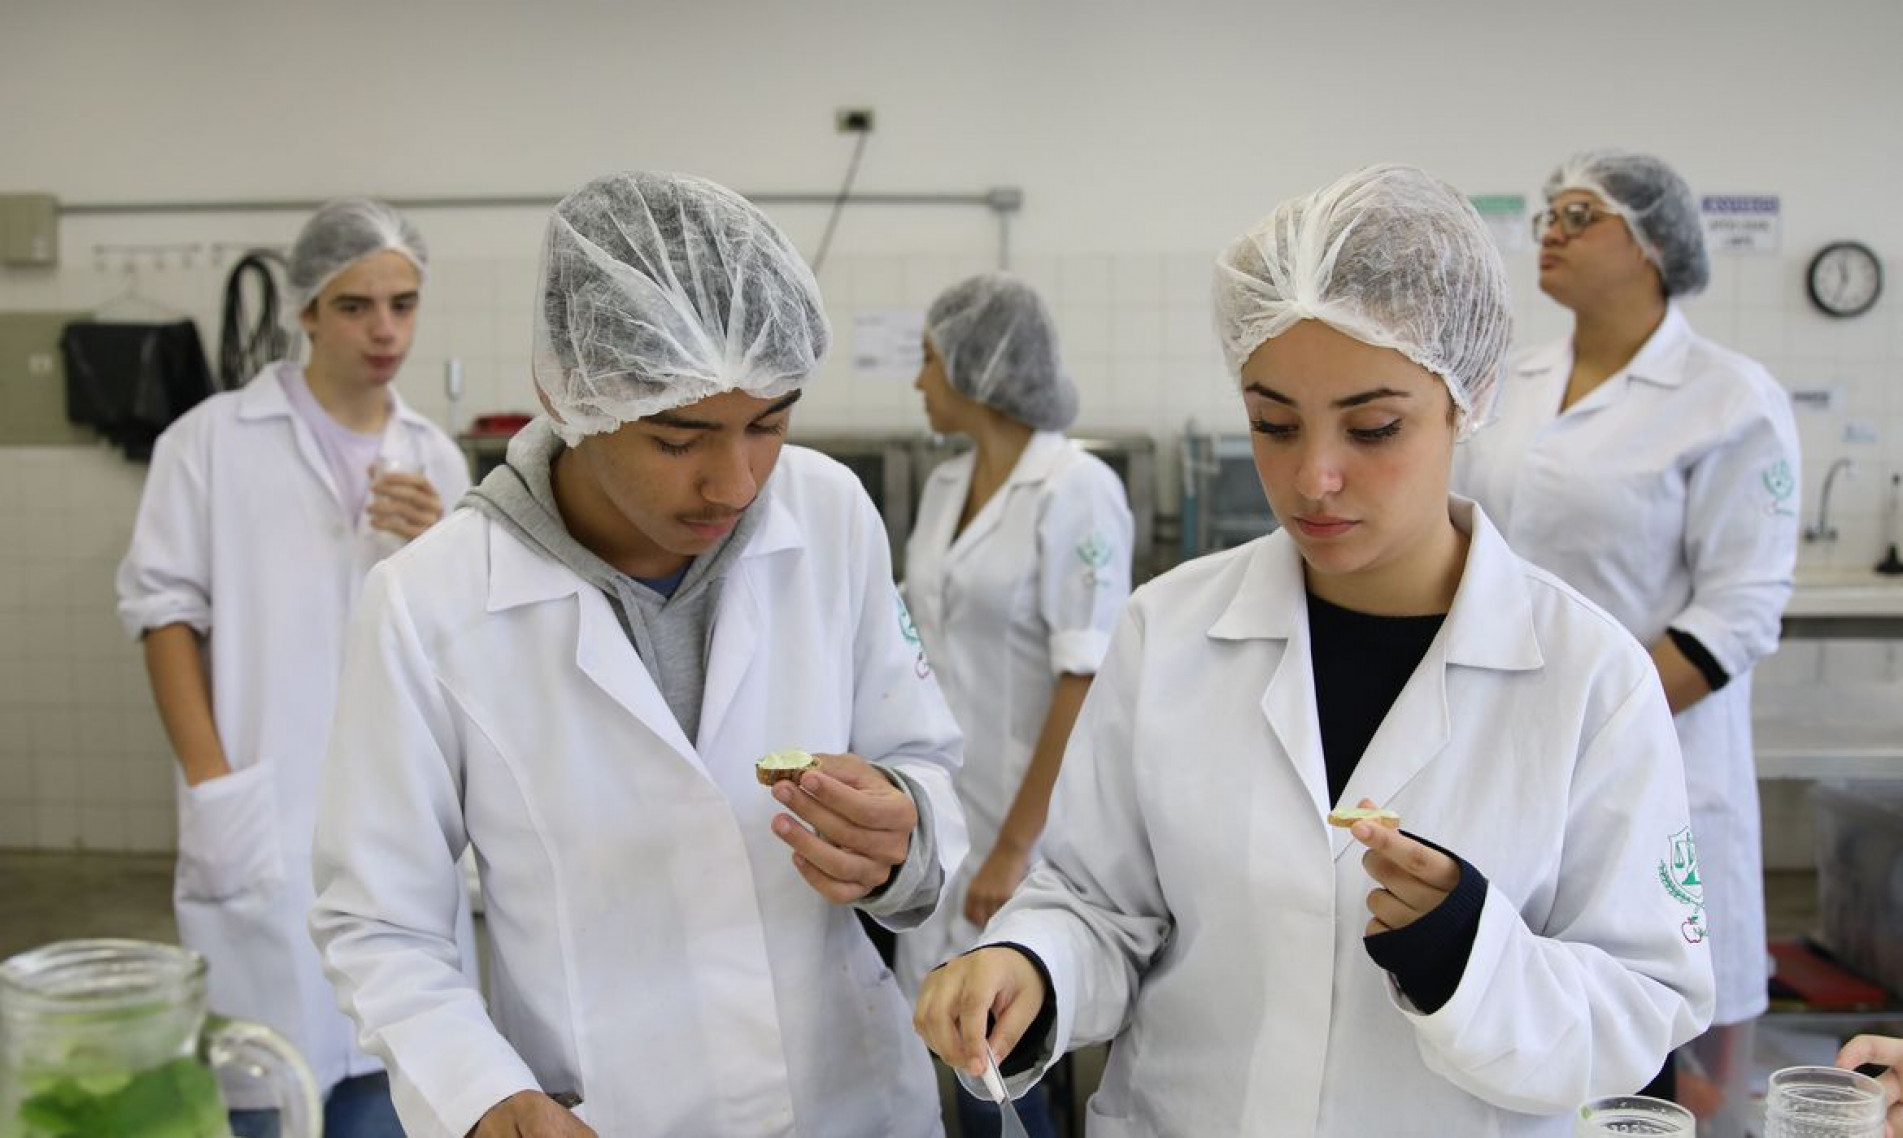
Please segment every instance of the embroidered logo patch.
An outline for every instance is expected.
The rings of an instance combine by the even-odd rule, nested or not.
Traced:
[[[1761,472],[1761,483],[1770,497],[1764,508],[1767,516],[1796,517],[1792,502],[1796,489],[1796,481],[1788,461],[1780,459]]]
[[[1659,880],[1669,896],[1692,910],[1681,926],[1681,932],[1689,944],[1701,943],[1708,936],[1703,901],[1703,888],[1698,866],[1694,840],[1690,828],[1686,827],[1669,838],[1669,855],[1658,862]]]
[[[902,637],[915,651],[915,674],[922,679],[928,677],[933,673],[924,648],[921,637],[902,597],[895,592],[895,598],[899,628]]]
[[[1113,581],[1109,569],[1114,553],[1111,543],[1101,532],[1094,531],[1077,543],[1074,554],[1084,567],[1083,572],[1085,583],[1091,586],[1100,587],[1111,585]]]

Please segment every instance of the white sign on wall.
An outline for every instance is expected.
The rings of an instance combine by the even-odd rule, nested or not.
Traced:
[[[1779,251],[1781,238],[1781,218],[1780,199],[1775,195],[1712,195],[1701,198],[1701,209],[1708,248],[1716,252],[1749,253],[1775,253]]]
[[[923,363],[922,339],[924,328],[924,312],[915,310],[873,309],[854,312],[851,353],[853,377],[862,380],[911,382],[917,375]]]
[[[1530,227],[1526,196],[1518,194],[1474,195],[1470,200],[1492,234],[1502,252],[1514,252],[1525,251],[1531,247]]]

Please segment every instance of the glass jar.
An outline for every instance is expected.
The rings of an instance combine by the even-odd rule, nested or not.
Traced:
[[[99,939],[58,942],[17,955],[0,965],[0,1138],[225,1138],[230,1133],[218,1075],[225,1072],[270,1086],[284,1138],[319,1138],[322,1110],[312,1074],[291,1045],[266,1027],[206,1015],[206,962],[200,954],[173,946],[130,940]]]

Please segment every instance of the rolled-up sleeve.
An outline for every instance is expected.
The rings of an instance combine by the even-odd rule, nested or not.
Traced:
[[[1049,650],[1054,673],[1094,675],[1102,663],[1120,613],[1130,594],[1134,525],[1122,485],[1105,465],[1093,459],[1074,463],[1054,477],[1038,521],[1039,608],[1049,632]]]
[[[211,630],[211,548],[207,421],[200,416],[181,420],[157,439],[136,519],[131,543],[117,571],[118,614],[128,635],[136,641],[147,632],[174,624],[187,624],[203,635]]]
[[[1737,425],[1694,463],[1688,476],[1684,552],[1692,577],[1692,594],[1686,608],[1670,621],[1670,627],[1692,636],[1729,676],[1740,675],[1777,647],[1783,611],[1793,588],[1800,496],[1798,442],[1788,400],[1767,374],[1733,413]]]

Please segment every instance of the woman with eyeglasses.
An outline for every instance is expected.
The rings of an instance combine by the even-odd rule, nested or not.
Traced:
[[[1787,394],[1763,366],[1694,332],[1677,302],[1704,289],[1710,273],[1697,203],[1685,182],[1663,162],[1647,155],[1606,151],[1580,154],[1561,164],[1544,186],[1548,207],[1535,217],[1541,290],[1574,313],[1573,335],[1526,355],[1505,373],[1496,422],[1462,450],[1454,482],[1495,520],[1516,552],[1565,580],[1609,611],[1649,648],[1673,711],[1683,753],[1719,996],[1713,1029],[1680,1054],[1678,1098],[1733,1134],[1751,1053],[1751,1022],[1767,1008],[1767,968],[1758,805],[1750,711],[1751,668],[1776,647],[1794,567],[1799,504],[1797,436]]]

